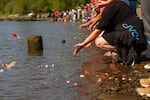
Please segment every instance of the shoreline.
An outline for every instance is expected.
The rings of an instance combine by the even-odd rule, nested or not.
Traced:
[[[19,16],[15,17],[16,16],[12,17],[0,17],[0,21],[53,21],[53,18],[48,18],[44,17],[40,18],[36,18],[24,16]]]
[[[140,79],[149,77],[149,72],[150,70],[144,69],[144,65],[150,62],[145,60],[138,64],[135,64],[133,67],[129,66],[120,65],[119,63],[113,64],[111,64],[111,57],[105,57],[103,54],[106,52],[101,50],[100,49],[95,47],[95,45],[92,45],[92,46],[88,48],[90,54],[89,60],[84,63],[83,62],[81,73],[80,71],[80,75],[83,75],[86,81],[81,82],[80,86],[77,87],[78,94],[80,95],[79,99],[82,100],[82,98],[86,98],[86,100],[149,100],[150,98],[149,98],[145,96],[141,96],[136,92],[136,88],[142,87],[139,82]],[[142,18],[142,14],[141,9],[139,6],[137,9],[137,15],[141,20]],[[145,53],[144,51],[143,55]]]
[[[85,62],[82,66],[82,69],[80,75],[84,75],[85,76],[84,79],[88,81],[85,82],[81,82],[81,84],[77,89],[78,92],[81,97],[86,97],[87,99],[88,100],[148,100],[149,98],[147,97],[138,95],[137,91],[136,93],[136,88],[142,87],[139,82],[140,79],[149,77],[148,69],[144,69],[144,65],[150,62],[148,61],[143,61],[139,64],[135,64],[133,67],[129,66],[121,65],[119,63],[113,64],[109,63],[111,62],[111,57],[106,57],[103,55],[105,52],[95,47],[95,45],[91,45],[93,46],[89,48],[90,54],[89,60]]]
[[[48,15],[46,14],[37,15],[36,18],[34,16],[30,16],[24,15],[25,16],[20,16],[16,14],[16,15],[2,16],[0,16],[0,21],[53,21],[53,18],[52,17],[48,17]],[[139,5],[136,10],[137,14],[137,16],[141,19],[142,19],[142,15],[141,8]],[[58,22],[63,20],[59,18],[58,17]]]

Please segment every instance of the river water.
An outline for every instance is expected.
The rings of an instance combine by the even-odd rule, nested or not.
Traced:
[[[79,96],[76,90],[76,86],[78,85],[80,81],[85,81],[79,77],[82,65],[84,61],[86,61],[88,54],[86,50],[81,51],[80,55],[73,57],[72,54],[74,48],[73,46],[84,38],[85,38],[85,34],[81,34],[87,32],[84,30],[80,30],[78,27],[79,23],[72,23],[54,22],[38,21],[40,22],[28,21],[24,21],[20,22],[12,21],[10,22],[4,21],[0,23],[0,63],[2,64],[14,61],[17,61],[18,63],[10,69],[3,68],[1,64],[0,69],[0,100],[78,100]],[[27,52],[28,48],[27,40],[30,35],[41,35],[43,40],[43,56],[29,56]],[[15,38],[11,34],[15,32],[21,37],[21,39]],[[62,43],[63,39],[67,42]],[[45,67],[39,67],[40,65]]]

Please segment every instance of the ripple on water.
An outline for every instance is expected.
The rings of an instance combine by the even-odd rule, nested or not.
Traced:
[[[82,52],[78,57],[72,58],[73,45],[77,43],[81,38],[82,40],[81,30],[78,29],[78,23],[60,23],[42,22],[15,22],[11,22],[0,22],[0,36],[1,34],[0,41],[0,63],[5,63],[13,61],[18,61],[18,64],[9,70],[4,69],[4,72],[0,73],[0,99],[7,100],[72,100],[78,97],[76,90],[72,83],[68,84],[62,81],[65,80],[70,80],[70,81],[74,80],[78,82],[80,79],[78,74],[81,68],[82,62],[87,59],[85,50],[83,55]],[[43,44],[44,49],[43,52],[43,56],[28,56],[27,51],[27,40],[28,36],[34,34],[43,36]],[[14,38],[10,35],[14,32],[18,33],[21,39]],[[39,65],[49,65],[49,68],[38,68]],[[62,40],[65,40],[65,43],[62,43]],[[74,38],[75,37],[78,39],[74,40]]]

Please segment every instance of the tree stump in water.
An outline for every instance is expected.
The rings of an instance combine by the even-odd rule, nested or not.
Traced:
[[[31,56],[42,56],[43,54],[43,45],[42,36],[34,35],[32,35],[28,37],[28,55]]]

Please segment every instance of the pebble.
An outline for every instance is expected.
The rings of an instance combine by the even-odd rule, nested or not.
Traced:
[[[85,74],[86,75],[90,75],[90,71],[89,73],[86,69]]]
[[[123,81],[127,79],[123,77],[122,79]]]
[[[100,77],[97,81],[99,83],[102,81]]]

